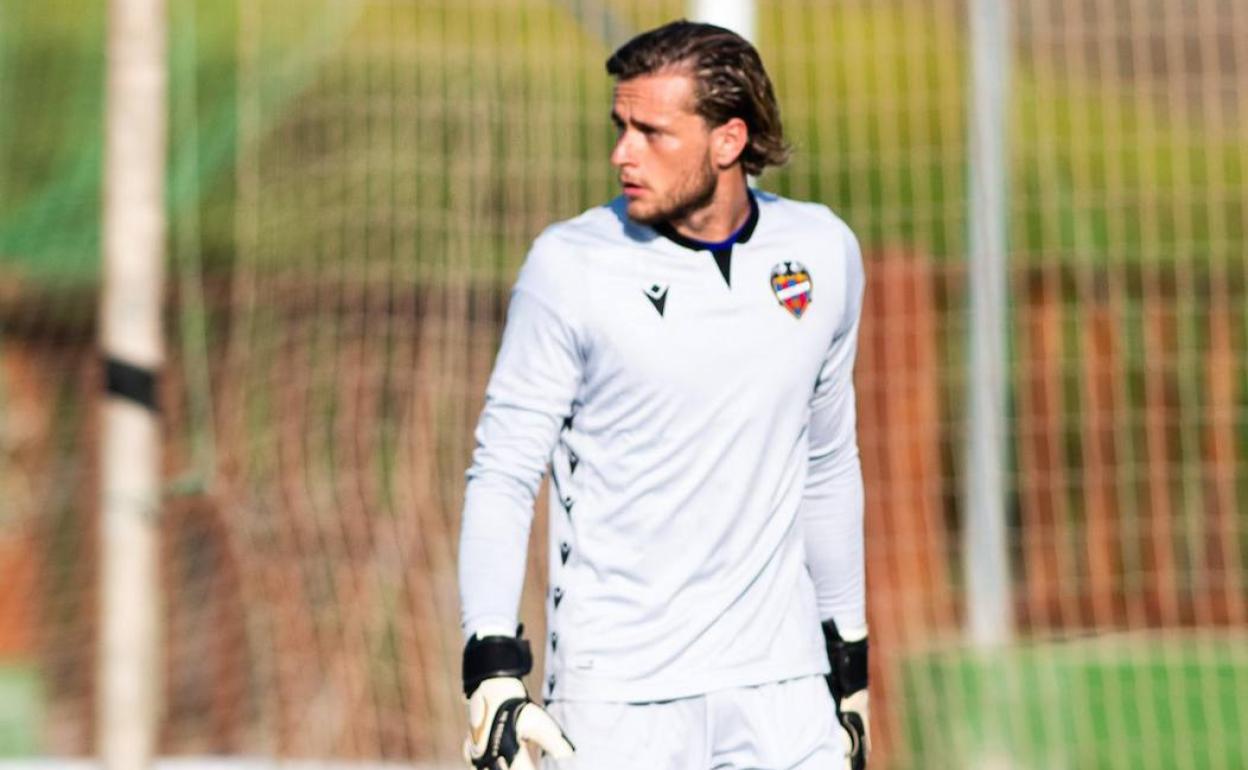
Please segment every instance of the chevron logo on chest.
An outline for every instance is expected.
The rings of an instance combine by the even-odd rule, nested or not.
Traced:
[[[643,292],[660,316],[664,316],[665,307],[669,288],[666,284],[662,286],[656,283],[644,289]]]

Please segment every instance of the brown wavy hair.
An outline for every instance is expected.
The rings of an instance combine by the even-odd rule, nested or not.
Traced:
[[[606,71],[618,81],[666,71],[688,72],[695,84],[695,111],[713,127],[721,125],[734,117],[742,118],[748,129],[749,140],[739,159],[746,174],[759,175],[767,166],[781,166],[789,159],[790,148],[784,139],[779,110],[771,81],[754,46],[733,31],[716,26],[682,19],[640,34],[621,46],[606,62]]]

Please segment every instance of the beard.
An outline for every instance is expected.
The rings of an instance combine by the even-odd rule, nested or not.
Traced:
[[[640,225],[651,226],[663,223],[685,220],[693,213],[707,206],[713,199],[717,189],[718,176],[713,165],[709,160],[700,166],[697,173],[685,178],[684,184],[679,184],[672,190],[648,212],[634,212],[630,204],[628,212],[629,218]]]

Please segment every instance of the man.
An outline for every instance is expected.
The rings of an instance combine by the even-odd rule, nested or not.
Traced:
[[[861,476],[856,441],[852,372],[863,286],[860,250],[850,229],[822,205],[795,202],[749,189],[748,178],[788,156],[770,81],[754,48],[731,31],[681,20],[640,35],[611,56],[606,69],[616,79],[612,115],[619,136],[610,158],[624,191],[615,201],[548,228],[535,242],[516,283],[468,477],[459,562],[464,632],[464,691],[470,702],[466,759],[477,768],[531,768],[527,745],[537,744],[551,768],[675,770],[863,767],[868,749]],[[549,631],[543,692],[549,712],[531,701],[520,678],[531,669],[531,653],[516,624],[534,496],[548,463],[551,470]]]

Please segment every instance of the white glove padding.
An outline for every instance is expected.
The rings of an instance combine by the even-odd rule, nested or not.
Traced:
[[[836,703],[838,718],[845,736],[845,745],[847,750],[844,767],[848,770],[864,770],[870,753],[869,720],[869,707],[868,690],[862,689],[844,698]]]
[[[557,760],[570,756],[575,749],[552,717],[541,707],[531,701],[521,680],[513,677],[497,677],[483,680],[468,699],[469,734],[464,744],[463,755],[466,762],[478,770],[533,770],[534,766],[528,748],[530,742]]]

